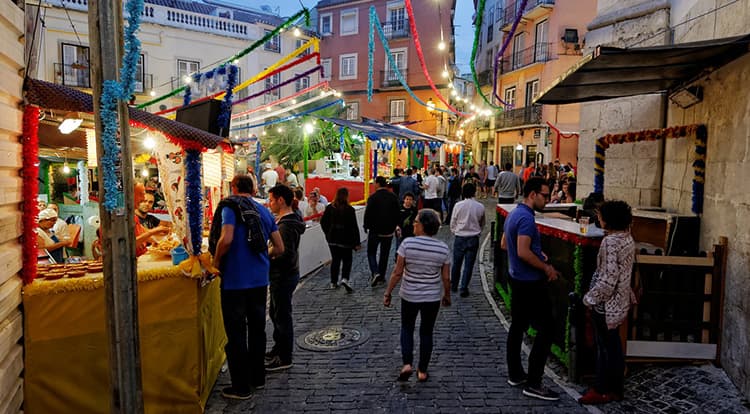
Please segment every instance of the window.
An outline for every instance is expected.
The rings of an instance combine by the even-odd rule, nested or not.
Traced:
[[[63,85],[90,88],[89,47],[63,43],[62,46],[62,67],[59,72]]]
[[[503,11],[502,6],[503,2],[502,1],[498,1],[498,2],[496,5],[496,22],[498,22],[502,19],[503,15]]]
[[[244,88],[236,92],[235,98],[238,99],[242,99],[248,96],[249,88]],[[241,68],[237,66],[237,71],[236,84],[241,84],[242,82],[242,75]]]
[[[323,71],[321,78],[322,79],[330,80],[332,75],[332,63],[330,58],[326,58],[328,59],[323,59],[321,60],[321,64]]]
[[[269,40],[264,44],[264,50],[273,52],[277,53],[281,53],[281,48],[280,35],[276,34]],[[264,31],[264,37],[273,31],[266,29]]]
[[[487,70],[492,70],[494,66],[493,63],[494,54],[494,50],[490,49],[492,50],[487,51],[486,58],[486,66]]]
[[[535,162],[536,160],[536,152],[537,146],[535,145],[527,145],[526,148],[526,165],[527,165],[531,162]]]
[[[308,43],[308,39],[296,39],[295,44],[295,50],[301,48],[307,41]],[[308,47],[308,48],[298,55],[298,57],[302,57],[307,55],[311,53],[310,51],[310,47]]]
[[[526,88],[525,106],[531,106],[534,98],[538,95],[539,91],[539,79],[528,82],[527,81]]]
[[[516,86],[508,88],[505,91],[505,98],[504,100],[507,106],[511,108],[515,106],[516,96]]]
[[[407,70],[407,48],[396,48],[391,50],[392,57],[401,74],[405,79]],[[387,57],[385,57],[386,81],[389,82],[399,82],[399,78],[397,72],[393,70],[393,68],[390,63]]]
[[[493,39],[494,27],[493,23],[489,23],[487,29],[487,43],[489,44]]]
[[[138,93],[144,93],[146,85],[145,84],[145,69],[144,71],[145,58],[144,54],[140,54],[138,62],[136,66],[135,81],[135,87],[134,91]]]
[[[280,74],[277,73],[265,79],[265,89],[269,89],[274,86],[280,84]],[[280,88],[277,88],[266,93],[264,96],[265,103],[271,102],[280,98]]]
[[[498,168],[502,171],[506,163],[513,164],[513,156],[514,146],[502,146],[500,153],[500,159]]]
[[[518,69],[523,66],[523,50],[525,43],[525,33],[520,33],[513,39],[514,45],[513,43],[512,64],[512,70]]]
[[[351,9],[349,10],[345,10],[341,12],[340,21],[340,35],[343,36],[349,35],[353,35],[358,33],[358,9]]]
[[[309,76],[305,76],[300,78],[295,81],[295,92],[298,92],[309,87],[310,85],[310,78]]]
[[[486,7],[487,12],[486,21],[490,25],[492,25],[494,21],[495,9],[494,5],[490,3],[490,5]]]
[[[199,71],[200,67],[200,63],[196,61],[183,60],[179,59],[177,61],[179,82],[184,82],[184,78],[194,73]]]
[[[357,53],[351,54],[345,54],[340,56],[339,80],[356,79],[357,77]]]
[[[549,60],[549,56],[548,29],[548,21],[546,20],[536,25],[535,35],[535,39],[534,62],[541,62]]]
[[[392,31],[392,35],[400,36],[404,34],[408,28],[408,22],[406,12],[403,3],[399,2],[398,4],[390,5],[388,7],[387,21],[388,25]]]
[[[355,121],[359,119],[359,102],[348,102],[346,108],[346,119],[349,120],[355,120]]]
[[[391,123],[399,122],[403,122],[405,119],[405,100],[401,99],[395,100],[390,100],[390,110],[389,114]]]
[[[332,24],[332,14],[330,13],[320,14],[320,28],[319,28],[321,35],[330,35],[333,33]]]

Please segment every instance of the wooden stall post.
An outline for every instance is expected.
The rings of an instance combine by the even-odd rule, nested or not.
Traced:
[[[364,183],[364,200],[367,201],[370,193],[369,189],[370,177],[370,166],[371,160],[370,162],[371,152],[371,143],[369,138],[365,138],[365,165],[363,177]]]
[[[121,207],[111,212],[100,203],[100,213],[103,238],[103,268],[106,300],[110,370],[111,413],[143,413],[143,401],[139,341],[135,242],[133,234],[134,225],[133,186],[128,109],[126,102],[118,101],[119,138],[121,149],[119,168],[123,191],[123,199]],[[100,138],[103,128],[99,104],[104,80],[118,80],[118,67],[122,54],[122,4],[120,0],[104,0],[89,3],[89,28],[91,48],[91,70],[96,132]],[[103,145],[97,145],[99,183],[103,183],[103,169],[116,167],[102,165]],[[106,198],[106,187],[101,186],[101,195]]]

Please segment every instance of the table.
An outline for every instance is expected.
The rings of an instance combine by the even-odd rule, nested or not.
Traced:
[[[138,259],[138,292],[141,363],[145,411],[149,413],[202,413],[204,407],[224,360],[225,335],[222,322],[218,279],[204,285],[201,280],[183,276],[169,259],[145,255]],[[24,412],[29,413],[109,413],[109,365],[103,280],[102,274],[93,274],[79,279],[36,280],[24,288],[25,393]]]

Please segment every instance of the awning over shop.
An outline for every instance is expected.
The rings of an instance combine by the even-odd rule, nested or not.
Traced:
[[[600,46],[592,53],[584,57],[543,91],[534,103],[547,104],[567,104],[654,93],[673,90],[732,61],[749,51],[750,34],[736,37],[664,46],[625,49],[613,47]]]
[[[366,118],[363,118],[363,122],[356,122],[348,120],[333,118],[319,117],[323,120],[338,125],[362,132],[364,135],[373,140],[383,138],[396,138],[409,139],[419,141],[445,142],[445,139],[409,129],[406,126],[389,124]]]
[[[223,138],[185,124],[130,107],[129,114],[131,124],[148,129],[158,131],[165,135],[169,140],[186,149],[194,149],[215,148],[223,142]],[[44,81],[27,78],[24,89],[27,102],[40,108],[60,111],[93,113],[93,99],[91,95],[76,89]]]

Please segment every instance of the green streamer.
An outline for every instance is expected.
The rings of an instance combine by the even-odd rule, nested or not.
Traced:
[[[247,48],[241,51],[219,64],[219,66],[231,63],[247,55],[259,47],[263,45],[287,27],[293,24],[300,18],[304,16],[306,26],[310,26],[310,14],[308,8],[304,8],[280,25]],[[164,95],[144,103],[137,106],[138,110],[159,102],[174,96],[184,91],[186,87],[182,86]]]
[[[479,42],[481,38],[481,32],[484,8],[486,0],[479,0],[479,3],[477,7],[477,14],[475,34],[470,62],[471,73],[477,93],[483,99],[486,104],[495,109],[504,110],[503,107],[494,105],[490,101],[482,92],[480,86],[478,77],[476,72],[475,63],[477,52]]]

